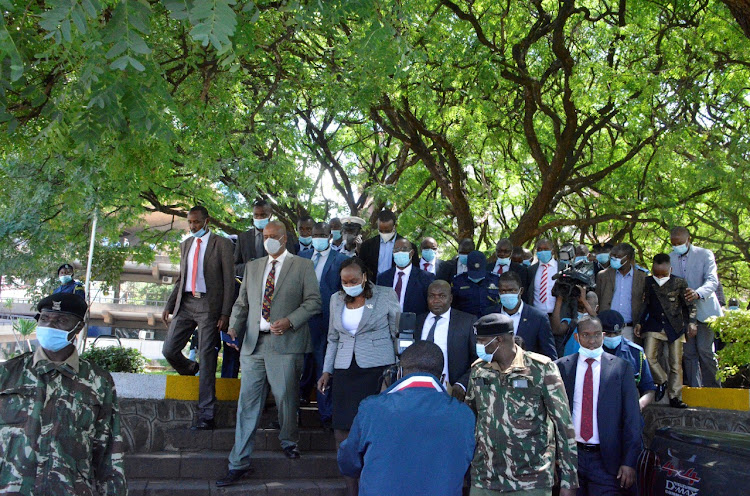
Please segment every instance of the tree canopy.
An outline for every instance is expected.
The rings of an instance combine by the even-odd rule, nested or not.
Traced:
[[[149,210],[183,216],[194,203],[205,204],[224,232],[237,233],[251,226],[250,203],[264,197],[291,227],[305,213],[322,220],[333,213],[361,215],[371,221],[383,206],[399,213],[399,230],[415,239],[431,234],[450,252],[460,238],[472,237],[486,250],[502,235],[527,246],[543,234],[561,241],[628,241],[636,246],[642,264],[655,252],[668,250],[667,228],[679,223],[691,227],[696,242],[716,250],[722,277],[729,288],[749,287],[750,201],[743,187],[748,175],[749,43],[735,10],[718,1],[490,0],[271,1],[219,0],[0,0],[4,13],[0,31],[0,118],[5,131],[0,138],[0,273],[29,278],[49,273],[61,258],[85,258],[91,217],[98,211],[102,236],[98,253],[100,269],[106,272],[127,257],[148,260],[154,249],[172,245],[179,233],[143,232],[139,246],[121,247],[115,242]]]

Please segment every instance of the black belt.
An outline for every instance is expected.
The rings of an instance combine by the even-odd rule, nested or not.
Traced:
[[[200,292],[193,294],[195,293],[189,292],[184,292],[185,295],[188,295],[198,299],[202,298],[206,296],[206,293],[200,293]]]
[[[580,450],[588,452],[599,452],[600,450],[600,445],[598,444],[589,444],[585,443],[577,442],[577,446]]]

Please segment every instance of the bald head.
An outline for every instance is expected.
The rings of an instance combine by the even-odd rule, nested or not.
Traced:
[[[272,257],[276,257],[282,254],[285,249],[286,237],[286,227],[281,221],[270,221],[266,226],[263,231],[264,244],[267,250]],[[279,242],[280,246],[276,252],[272,252],[268,248],[269,241],[271,239]]]

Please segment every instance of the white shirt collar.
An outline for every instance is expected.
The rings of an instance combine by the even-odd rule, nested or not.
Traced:
[[[524,306],[524,302],[519,297],[520,305],[517,311],[513,314],[512,315],[507,312],[505,308],[501,304],[502,309],[501,313],[508,316],[512,318],[516,316],[520,316],[523,310]]]
[[[319,254],[321,258],[325,258],[330,253],[331,249],[331,245],[329,243],[329,247],[327,249],[320,252],[314,250],[313,256],[316,254],[314,253],[319,253]]]
[[[445,319],[450,320],[451,308],[449,307],[447,311],[444,313],[440,315],[441,319]],[[430,310],[428,317],[428,321],[431,317],[433,319],[437,316],[431,311]]]
[[[395,271],[394,277],[398,278],[398,272],[404,272],[404,277],[409,277],[413,264],[410,263],[407,267],[403,268],[395,267],[396,273]]]
[[[578,362],[583,364],[585,365],[589,365],[586,363],[587,357],[584,357],[580,352],[578,355]],[[601,363],[602,357],[605,353],[601,353],[603,354],[598,356],[600,357],[594,358],[595,362],[600,363]]]
[[[267,264],[270,265],[272,261],[276,260],[277,262],[282,263],[283,263],[289,252],[285,248],[284,252],[275,259],[270,255],[268,255],[268,260]]]

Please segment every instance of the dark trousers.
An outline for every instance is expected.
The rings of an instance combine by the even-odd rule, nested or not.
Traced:
[[[317,404],[320,418],[322,422],[331,420],[332,414],[332,388],[329,388],[327,393],[322,393],[317,390],[317,382],[322,375],[327,343],[327,321],[325,327],[321,327],[315,320],[315,316],[310,322],[310,326],[311,344],[314,352],[305,355],[302,377],[300,384],[300,395],[303,399],[308,397],[312,388],[315,388]],[[321,322],[325,319],[320,319]]]
[[[600,496],[625,495],[630,494],[628,490],[621,488],[619,481],[616,476],[607,472],[602,461],[601,452],[591,452],[578,449],[578,468],[579,488],[577,491],[577,496]]]
[[[240,365],[240,351],[233,348],[225,342],[223,344],[223,353],[221,373],[221,378],[237,378],[239,373]]]
[[[683,361],[684,381],[687,386],[694,387],[721,387],[721,385],[716,377],[718,366],[716,358],[713,351],[714,337],[714,332],[706,323],[698,322],[698,329],[696,337],[692,338],[688,338],[683,350]]]
[[[206,420],[213,419],[216,399],[215,394],[215,377],[219,344],[220,340],[217,324],[219,316],[217,312],[212,312],[206,298],[194,298],[190,293],[184,293],[178,313],[174,316],[167,333],[162,352],[164,356],[173,368],[181,375],[194,375],[200,371],[198,413],[199,419]],[[198,351],[199,363],[189,359],[181,352],[197,326],[198,336]]]

